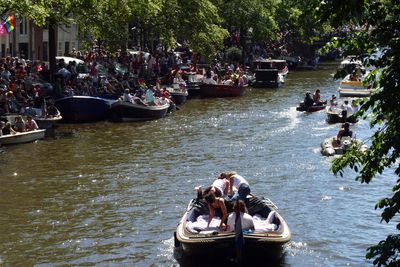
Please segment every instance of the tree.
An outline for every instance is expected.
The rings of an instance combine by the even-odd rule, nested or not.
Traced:
[[[275,20],[275,12],[277,7],[278,1],[274,0],[262,1],[264,0],[233,0],[229,1],[221,0],[219,1],[215,1],[224,20],[224,26],[228,29],[238,31],[240,35],[240,42],[239,44],[242,48],[242,59],[244,60],[246,56],[248,33],[251,30],[251,39],[254,41],[273,41],[277,39],[278,26]]]
[[[47,25],[49,30],[49,60],[51,73],[55,72],[56,64],[56,60],[57,28],[59,24],[69,25],[73,20],[73,14],[92,7],[93,1],[91,0],[71,0],[59,1],[55,0],[47,1],[33,1],[35,0],[18,1],[6,0],[1,3],[0,7],[0,11],[5,11],[5,10],[16,13],[33,21],[37,26],[42,27]]]
[[[371,145],[369,150],[364,153],[354,150],[333,161],[332,172],[342,174],[343,169],[348,166],[357,173],[356,179],[362,183],[369,183],[378,174],[389,168],[394,169],[395,175],[400,176],[400,166],[398,161],[400,153],[400,96],[399,92],[400,64],[400,6],[399,1],[383,0],[354,0],[348,1],[328,0],[321,3],[320,8],[321,13],[320,17],[322,21],[329,21],[334,28],[344,27],[350,31],[350,35],[344,38],[336,38],[333,43],[355,53],[368,55],[365,63],[375,68],[370,74],[368,80],[374,84],[374,93],[361,107],[359,116],[366,116],[367,111],[371,113],[370,126],[374,131],[371,137]],[[367,249],[366,259],[372,259],[375,266],[400,266],[400,236],[398,232],[389,236],[376,245]],[[399,215],[400,207],[400,178],[392,188],[392,196],[378,200],[375,208],[383,209],[381,216],[381,221],[389,222]],[[397,223],[396,229],[400,231],[400,223]],[[375,56],[378,50],[380,55]]]

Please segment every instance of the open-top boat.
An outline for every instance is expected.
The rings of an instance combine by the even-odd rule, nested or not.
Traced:
[[[111,105],[110,112],[110,117],[112,121],[128,122],[129,121],[153,120],[165,117],[170,106],[169,104],[159,105],[154,105],[154,106],[128,102],[121,101],[117,101]]]
[[[176,105],[180,105],[186,102],[187,100],[188,94],[188,90],[186,89],[186,85],[185,87],[179,86],[179,84],[173,84],[172,87],[166,87],[173,101]]]
[[[298,107],[296,107],[297,112],[298,111],[313,112],[314,112],[322,110],[326,108],[326,105],[318,105],[306,106],[303,101],[301,102],[300,103]]]
[[[221,85],[223,84],[201,84],[200,87],[200,93],[201,97],[217,97],[215,98],[222,97],[236,97],[241,96],[244,94],[246,86],[223,85]]]
[[[219,217],[214,217],[209,227],[207,227],[208,209],[207,203],[202,198],[197,198],[191,200],[175,232],[175,246],[181,246],[183,251],[187,255],[196,256],[205,255],[209,256],[213,255],[227,255],[235,253],[235,232],[220,231],[215,225],[219,225],[220,221]],[[283,250],[283,245],[291,240],[291,232],[287,224],[281,215],[277,211],[277,207],[268,199],[263,199],[250,195],[245,201],[248,212],[253,218],[255,230],[247,230],[243,231],[244,243],[242,250],[244,256],[256,254],[264,257],[281,258]],[[197,218],[194,217],[193,214],[197,214]]]
[[[14,134],[1,135],[0,138],[0,144],[3,145],[7,145],[25,143],[33,142],[39,139],[43,139],[45,136],[45,129],[37,129],[39,130],[35,130],[24,132],[18,132]]]
[[[368,97],[372,94],[372,89],[367,85],[366,85],[361,81],[363,80],[353,81],[350,79],[351,75],[347,75],[340,83],[338,90],[340,97]]]
[[[60,111],[63,118],[62,120],[68,122],[94,122],[103,120],[107,119],[108,114],[111,104],[116,101],[104,98],[89,96],[66,96],[55,101],[55,105]]]
[[[368,148],[369,147],[360,140],[354,138],[348,137],[342,137],[340,143],[337,141],[336,137],[329,137],[331,138],[326,138],[321,144],[321,153],[326,156],[341,155],[343,155],[346,151],[350,150],[353,145],[354,145],[358,146],[359,150],[363,152],[367,150]]]
[[[336,106],[327,106],[326,108],[327,118],[327,122],[330,123],[346,123],[344,122],[354,123],[358,122],[358,118],[352,114],[349,116],[347,116],[347,112]]]
[[[57,114],[53,116],[44,116],[42,115],[38,116],[34,116],[33,118],[37,124],[40,130],[41,129],[49,129],[54,128],[56,124],[62,120],[62,117],[58,111],[58,114]],[[7,121],[8,121],[13,124],[15,120],[17,117],[21,117],[25,121],[27,116],[23,114],[6,114],[0,117]]]

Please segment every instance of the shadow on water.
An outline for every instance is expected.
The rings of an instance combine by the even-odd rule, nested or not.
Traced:
[[[210,255],[202,256],[188,256],[182,251],[181,247],[174,247],[174,257],[181,267],[187,267],[213,266],[218,267],[222,266],[235,267],[256,267],[260,266],[267,267],[283,267],[287,266],[285,263],[285,254],[279,259],[261,258],[263,257],[259,255],[255,256],[244,257],[242,263],[240,264],[235,257],[225,256],[208,256]]]

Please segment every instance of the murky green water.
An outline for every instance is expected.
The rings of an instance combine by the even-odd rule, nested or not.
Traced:
[[[320,88],[324,99],[336,92],[338,84],[330,78],[336,65],[324,65],[319,71],[290,73],[284,86],[278,89],[248,89],[244,97],[232,99],[191,99],[177,112],[161,120],[148,122],[115,124],[110,122],[91,124],[63,124],[55,131],[55,136],[35,143],[5,147],[0,155],[0,266],[145,266],[210,265],[189,261],[178,261],[174,256],[173,233],[188,202],[194,195],[194,185],[209,185],[213,178],[222,171],[235,170],[247,178],[255,194],[273,199],[291,228],[293,238],[286,248],[285,258],[273,266],[371,266],[364,258],[366,248],[384,238],[395,227],[379,224],[379,212],[373,210],[376,199],[389,194],[395,176],[389,172],[369,185],[360,185],[349,170],[343,178],[333,176],[329,171],[330,160],[320,155],[319,146],[324,138],[335,135],[339,126],[326,124],[324,111],[311,114],[298,113],[295,107],[306,91]],[[358,138],[366,138],[370,132],[367,121],[361,121],[352,127]]]

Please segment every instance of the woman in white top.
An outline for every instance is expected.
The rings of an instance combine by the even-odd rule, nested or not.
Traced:
[[[245,204],[242,200],[239,200],[235,202],[234,211],[236,211],[237,207],[238,204],[239,206],[241,220],[242,230],[254,230],[254,224],[252,216],[248,214],[246,209]],[[236,212],[233,212],[229,214],[227,221],[227,231],[234,231],[235,229],[236,216]]]
[[[249,195],[251,190],[250,189],[249,183],[247,182],[245,178],[235,172],[232,172],[228,173],[228,179],[230,184],[230,188],[229,193],[230,195],[234,194],[232,198],[231,199],[232,201],[239,200],[245,200],[247,196],[248,195]],[[236,192],[234,192],[233,188],[234,190],[235,188]]]

